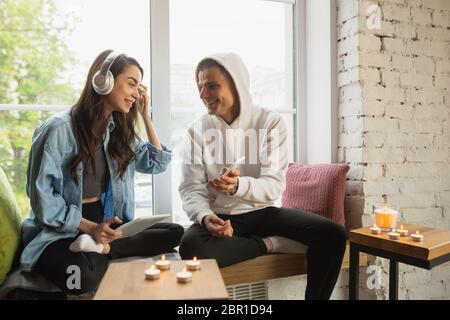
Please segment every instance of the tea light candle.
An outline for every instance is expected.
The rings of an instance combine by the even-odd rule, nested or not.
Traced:
[[[370,227],[370,230],[371,234],[381,234],[381,228],[377,227],[374,223],[373,227]]]
[[[162,255],[160,261],[159,259],[156,263],[157,268],[160,270],[166,270],[170,269],[170,261],[166,260],[165,259],[165,255]]]
[[[399,240],[400,236],[400,234],[394,231],[390,232],[388,234],[389,239],[394,240]]]
[[[186,268],[183,268],[183,271],[176,273],[177,281],[180,283],[187,283],[192,281],[192,273],[188,271],[186,271]]]
[[[422,242],[424,238],[424,237],[421,233],[420,235],[418,229],[415,234],[411,234],[412,239],[417,242]]]
[[[156,270],[154,265],[152,265],[151,268],[145,270],[145,275],[146,279],[151,280],[155,280],[160,278],[160,270],[157,269]]]
[[[192,261],[187,261],[186,265],[188,270],[195,271],[200,269],[200,260],[199,262],[195,256]]]
[[[395,230],[398,232],[396,233],[398,233],[403,237],[408,235],[409,232],[407,231],[409,230],[403,229],[403,225],[401,225],[400,229]]]

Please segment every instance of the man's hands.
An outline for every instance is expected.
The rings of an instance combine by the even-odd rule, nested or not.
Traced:
[[[104,244],[108,243],[122,236],[122,230],[114,230],[110,228],[110,224],[120,224],[123,222],[117,217],[115,216],[104,222],[93,225],[90,234],[96,242]]]
[[[209,214],[203,218],[203,224],[208,231],[214,236],[220,238],[228,237],[232,237],[233,233],[233,228],[232,228],[230,220],[225,221],[219,218],[217,215],[213,214]]]
[[[221,175],[217,178],[213,179],[215,180],[208,181],[208,186],[209,186],[220,192],[231,194],[237,193],[236,192],[238,188],[239,184],[238,176],[239,177],[241,172],[237,169],[232,169],[228,175],[226,176],[222,175],[228,169],[223,167]]]

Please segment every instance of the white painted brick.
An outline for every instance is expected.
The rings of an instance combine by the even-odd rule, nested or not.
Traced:
[[[366,34],[378,35],[376,36],[394,37],[395,35],[395,27],[396,23],[393,23],[389,21],[386,21],[382,20],[380,24],[380,29],[369,29],[367,26],[367,19],[365,18],[360,20],[360,25],[359,23],[360,31]]]
[[[423,72],[427,72],[434,73],[435,67],[434,59],[427,57],[416,57],[418,58],[414,58],[413,61],[414,69],[417,71]]]
[[[385,103],[383,103],[379,101],[365,101],[364,104],[364,113],[367,115],[371,115],[380,116],[384,115],[385,111]]]
[[[448,155],[447,156],[447,151],[437,150],[430,150],[422,148],[413,148],[415,149],[410,149],[406,150],[406,161],[419,162],[440,162],[447,161]]]
[[[434,59],[434,60],[436,64],[436,71],[437,73],[446,74],[450,74],[450,59]]]
[[[387,145],[391,147],[397,147],[395,148],[402,147],[404,148],[412,144],[413,137],[411,137],[411,135],[403,133],[398,133],[400,134],[390,134],[386,135],[386,145]]]
[[[382,9],[383,15],[383,19],[388,21],[391,20],[405,22],[409,22],[410,20],[410,9],[408,8],[398,6],[394,6],[387,4],[383,3]]]
[[[406,104],[402,105],[398,103],[387,103],[385,107],[385,116],[388,117],[392,117],[404,120],[408,120],[412,119],[413,114],[413,110],[414,110],[412,106]]]
[[[383,166],[380,164],[372,163],[368,163],[367,166],[364,167],[363,175],[364,179],[368,181],[377,179],[382,177],[383,175]]]
[[[365,117],[364,120],[364,129],[369,132],[395,133],[398,133],[399,129],[398,119],[382,118]]]
[[[449,51],[449,46],[446,42],[433,40],[435,41],[428,40],[424,40],[423,54],[426,56],[437,57],[448,58],[450,54]]]
[[[440,75],[436,75],[435,80],[435,87],[439,88],[450,89],[450,76],[444,75],[438,74]]]
[[[405,0],[405,3],[410,7],[422,7],[422,0]]]
[[[358,23],[358,17],[356,16],[354,17],[349,19],[345,21],[340,25],[338,34],[340,39],[343,38],[355,37],[358,31],[359,24]]]
[[[380,81],[380,73],[378,69],[370,69],[362,68],[360,69],[359,70],[359,78],[366,83],[379,83]]]
[[[409,193],[411,194],[399,194],[391,195],[388,199],[389,203],[394,204],[400,208],[423,207],[433,207],[435,203],[435,199],[434,194],[425,193],[421,193],[417,194]],[[402,209],[403,213],[407,209]]]
[[[432,163],[405,163],[401,164],[386,164],[386,176],[394,176],[407,178],[412,176],[417,177],[433,177],[437,174],[437,170],[436,166]]]
[[[381,43],[380,38],[372,35],[359,34],[358,37],[359,48],[360,50],[371,51],[380,51],[381,47]]]
[[[441,10],[445,10],[450,11],[450,2],[447,0],[422,0],[423,2],[423,7],[428,8],[436,9],[437,11]]]
[[[417,34],[419,39],[424,40],[435,40],[439,41],[448,42],[450,41],[450,31],[445,27],[419,27],[421,26],[417,27]]]
[[[393,55],[392,58],[392,67],[397,70],[402,71],[410,71],[413,67],[413,62],[412,58],[399,55]]]
[[[403,39],[414,39],[417,34],[417,27],[414,25],[406,24],[400,23],[402,24],[396,24],[395,27],[395,33],[396,37]]]
[[[362,133],[360,132],[355,132],[353,133],[348,133],[340,134],[339,137],[338,142],[340,145],[344,145],[348,147],[358,147],[358,148],[362,147]]]
[[[352,83],[341,88],[341,102],[345,102],[356,101],[361,100],[361,87],[359,83]]]
[[[381,163],[394,163],[403,162],[405,158],[404,151],[402,148],[389,148],[385,147],[383,148],[379,148],[366,147],[364,150],[364,159],[370,159],[370,162]]]
[[[380,148],[384,146],[386,139],[386,134],[381,132],[369,132],[365,134],[364,139],[364,145],[370,146],[376,148]]]
[[[361,101],[353,101],[355,102],[340,103],[338,113],[339,111],[339,117],[355,116],[363,114],[362,113],[363,106]]]
[[[337,77],[338,82],[338,86],[341,87],[349,84],[353,82],[358,82],[359,80],[359,72],[358,68],[352,68],[352,69],[341,72],[338,73],[338,79]]]
[[[342,58],[343,62],[344,69],[350,69],[359,65],[360,63],[360,58],[358,53],[356,52],[352,52],[354,53],[350,53]]]
[[[409,299],[414,300],[437,300],[448,299],[447,293],[445,285],[439,282],[435,283],[421,286],[410,291]]]
[[[384,101],[391,101],[404,102],[405,98],[404,90],[400,88],[390,87],[374,86],[368,84],[363,91],[363,98],[370,100],[373,99],[381,99]]]
[[[425,50],[424,47],[426,46],[425,41],[420,41],[422,40],[417,41],[407,40],[406,42],[406,46],[403,52],[407,54],[412,54],[420,56],[424,54]]]
[[[360,65],[370,67],[377,67],[386,68],[390,66],[391,62],[391,56],[387,54],[383,54],[366,52],[361,52],[359,57],[360,59],[359,61]]]
[[[400,72],[382,71],[381,76],[382,74],[382,84],[387,86],[390,87],[395,86],[399,86],[400,84]]]
[[[400,130],[404,126],[412,125],[412,131],[411,129],[407,131],[403,131],[401,132],[418,133],[433,133],[433,134],[442,132],[442,125],[439,121],[423,119],[419,119],[421,120],[404,121],[400,122]]]
[[[357,16],[358,14],[358,3],[354,1],[342,0],[338,0],[337,5],[338,10],[337,11],[337,21],[338,23],[342,23],[342,22],[350,19]]]
[[[345,161],[349,163],[353,163],[355,164],[362,163],[363,161],[363,155],[362,148],[347,148],[345,154]]]
[[[418,133],[413,135],[413,145],[418,148],[423,148],[427,147],[428,148],[432,147],[434,138],[434,134],[424,133]]]
[[[450,106],[450,91],[446,93],[444,97],[443,95],[443,102],[446,106]]]
[[[358,37],[354,36],[353,37],[349,37],[338,42],[337,46],[338,52],[338,56],[341,56],[346,53],[350,53],[355,51],[357,47],[358,43]]]
[[[414,118],[418,120],[423,119],[431,120],[440,121],[443,119],[447,119],[449,110],[447,109],[449,108],[444,105],[438,105],[432,104],[428,105],[417,105],[414,107],[415,111],[414,114]]]
[[[383,41],[383,46],[384,50],[391,52],[398,53],[403,51],[405,46],[406,41],[404,39],[394,38],[384,38]]]
[[[420,208],[412,208],[408,205],[402,208],[401,209],[402,215],[404,220],[407,221],[423,221],[431,219],[438,219],[442,218],[442,209],[440,208],[429,206],[431,207],[423,206]],[[427,193],[428,195],[431,193]]]
[[[402,182],[400,189],[401,193],[407,194],[412,193],[434,193],[439,191],[439,187],[436,183],[436,180],[433,178],[413,178],[411,179],[404,179]]]
[[[426,75],[410,73],[405,73],[407,74],[401,74],[400,79],[400,84],[403,86],[408,86],[420,88],[432,87],[433,85],[432,75]]]
[[[389,180],[391,179],[386,179],[380,178],[382,179],[377,179],[376,181],[372,180],[369,180],[364,183],[364,193],[367,195],[391,194],[395,194],[399,193],[400,187],[400,183]]]
[[[433,13],[433,24],[438,26],[449,27],[450,27],[450,12],[440,11],[435,10]]]
[[[405,100],[407,105],[413,105],[417,103],[428,104],[443,104],[443,96],[442,89],[438,88],[434,89],[435,88],[427,88],[426,90],[422,89],[406,88],[405,91]]]
[[[417,8],[413,8],[411,9],[411,13],[412,23],[415,24],[425,26],[432,23],[431,12],[429,9]]]

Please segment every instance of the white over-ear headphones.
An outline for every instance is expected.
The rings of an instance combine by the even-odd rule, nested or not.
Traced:
[[[105,95],[109,94],[112,90],[114,85],[114,75],[110,72],[110,68],[116,59],[120,55],[113,51],[107,56],[102,65],[99,71],[97,71],[92,79],[92,85],[95,91],[100,95]]]

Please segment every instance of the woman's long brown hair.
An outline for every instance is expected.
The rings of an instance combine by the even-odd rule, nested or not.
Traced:
[[[106,50],[97,56],[90,69],[87,78],[85,86],[76,104],[71,108],[72,122],[79,148],[79,153],[74,159],[71,165],[71,174],[75,181],[79,182],[76,172],[76,168],[80,162],[86,163],[87,161],[91,161],[95,173],[95,165],[94,156],[95,152],[103,143],[103,136],[107,128],[108,120],[105,116],[105,112],[103,104],[104,97],[96,93],[92,86],[92,79],[95,73],[100,69],[103,62],[113,50]],[[134,151],[131,146],[134,140],[139,138],[136,133],[135,128],[137,124],[137,116],[138,112],[135,102],[128,114],[117,112],[112,113],[115,126],[114,130],[110,134],[110,139],[107,150],[112,159],[116,161],[118,165],[118,169],[116,174],[122,178],[126,170],[128,165],[135,155]],[[110,69],[114,77],[125,71],[128,66],[133,65],[139,68],[143,77],[143,69],[135,59],[122,54],[116,58]]]

